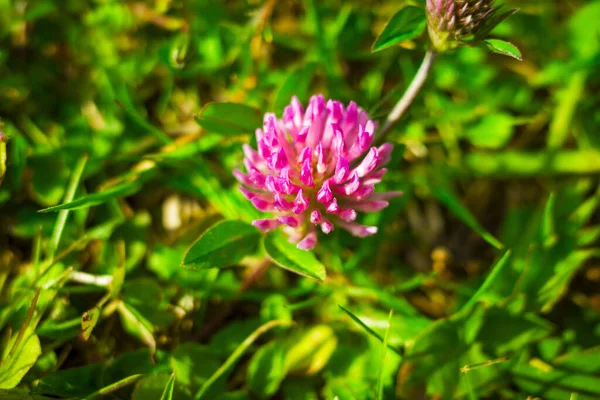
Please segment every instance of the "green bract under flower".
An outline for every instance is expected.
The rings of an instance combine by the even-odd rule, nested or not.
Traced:
[[[441,52],[455,48],[462,44],[475,44],[481,41],[502,21],[518,10],[512,9],[505,12],[499,12],[502,6],[497,6],[494,0],[427,0],[428,31],[435,50]]]

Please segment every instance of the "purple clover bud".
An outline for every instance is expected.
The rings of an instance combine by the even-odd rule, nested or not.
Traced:
[[[427,0],[428,31],[435,51],[442,52],[457,47],[461,44],[468,43],[472,44],[482,40],[502,21],[518,10],[514,9],[499,13],[502,6],[497,6],[494,0]]]
[[[273,213],[273,218],[254,220],[253,225],[264,231],[269,231],[282,227],[299,249],[310,250],[317,244],[317,226],[324,234],[329,234],[337,226],[345,229],[355,236],[363,237],[375,234],[378,227],[361,225],[355,222],[357,211],[376,212],[386,207],[389,200],[402,192],[373,193],[375,185],[381,181],[387,170],[383,166],[389,162],[392,145],[387,142],[378,147],[372,146],[376,125],[361,108],[352,102],[346,107],[341,102],[333,100],[326,101],[321,94],[311,98],[305,110],[295,96],[285,109],[281,120],[273,114],[266,114],[263,128],[256,131],[258,151],[245,144],[243,148],[246,173],[236,170],[232,173],[242,185],[239,190],[260,211]]]

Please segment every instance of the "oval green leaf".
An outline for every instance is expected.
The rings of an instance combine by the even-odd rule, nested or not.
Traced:
[[[310,277],[322,281],[325,279],[326,275],[325,267],[319,262],[311,252],[298,249],[294,244],[289,243],[287,239],[278,232],[272,232],[265,237],[264,242],[264,248],[271,259],[278,265],[283,268],[304,276]]]
[[[407,40],[413,39],[421,35],[425,29],[426,25],[426,16],[425,11],[421,8],[413,6],[406,6],[398,11],[390,20],[386,25],[383,31],[379,34],[372,47],[372,52],[376,52],[397,44]]]
[[[486,39],[485,42],[489,50],[495,53],[500,54],[514,58],[522,62],[522,55],[519,49],[511,43],[502,40],[494,39]]]
[[[197,123],[208,131],[225,135],[234,135],[254,133],[255,129],[262,126],[262,115],[260,110],[241,104],[228,102],[216,103],[209,103],[204,107],[196,118]]]
[[[207,230],[191,247],[185,255],[183,260],[182,265],[198,268],[219,268],[232,266],[246,256],[254,253],[257,249],[260,238],[260,232],[254,227],[244,222],[233,220],[227,220],[218,223]]]

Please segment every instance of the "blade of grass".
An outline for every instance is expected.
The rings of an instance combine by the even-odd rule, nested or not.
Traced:
[[[143,374],[137,374],[125,378],[120,380],[101,389],[85,397],[85,400],[90,400],[100,398],[121,388],[133,383],[143,376]]]
[[[351,312],[342,306],[338,304],[338,307],[352,319],[356,323],[360,326],[368,333],[383,343],[384,339],[377,333]],[[398,355],[403,356],[403,351],[392,346],[388,344],[387,347],[398,354]]]
[[[473,305],[482,295],[486,293],[489,288],[492,287],[499,278],[502,272],[508,263],[511,255],[511,251],[507,250],[498,262],[494,266],[492,270],[484,282],[477,291],[461,309],[462,310],[466,309]]]
[[[385,358],[387,351],[389,333],[391,326],[391,322],[393,314],[393,309],[391,309],[388,318],[388,326],[387,326],[382,345],[382,353],[380,369],[379,375],[378,390],[378,400],[384,400],[383,395],[383,378],[385,362]]]
[[[55,253],[57,249],[69,214],[69,210],[61,210],[58,214],[54,227],[50,241],[48,259],[53,260]],[[68,203],[72,201],[74,197],[86,164],[88,160],[88,155],[85,155],[80,158],[75,167],[71,176],[63,202]]]
[[[216,381],[224,375],[243,355],[246,351],[261,335],[278,326],[288,326],[292,324],[292,322],[283,320],[273,320],[264,324],[258,328],[239,345],[236,349],[214,374],[206,381],[197,393],[194,398],[196,400],[202,399]]]
[[[175,373],[172,373],[162,394],[160,400],[172,400],[173,398],[174,387],[175,379]]]

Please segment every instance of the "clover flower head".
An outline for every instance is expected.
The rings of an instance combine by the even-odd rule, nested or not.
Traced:
[[[445,51],[466,42],[476,43],[482,40],[490,33],[492,29],[505,19],[517,11],[515,9],[500,13],[501,6],[497,6],[495,0],[427,0],[428,31],[434,47],[437,51]]]
[[[237,169],[232,173],[241,184],[240,189],[243,194],[260,211],[273,213],[273,217],[253,221],[253,225],[266,232],[282,226],[292,243],[297,243],[298,248],[306,250],[314,248],[317,242],[317,227],[327,235],[337,226],[345,229],[355,236],[363,237],[375,234],[378,227],[362,225],[356,222],[357,211],[375,212],[387,207],[389,199],[398,196],[402,192],[374,193],[375,185],[380,182],[387,171],[384,167],[390,159],[392,147],[389,142],[377,147],[372,144],[377,123],[368,119],[367,113],[352,102],[346,107],[341,102],[333,100],[326,101],[321,94],[312,97],[305,109],[297,98],[293,97],[290,105],[285,108],[281,120],[272,113],[265,114],[263,128],[256,129],[257,149],[243,144],[245,173]]]

